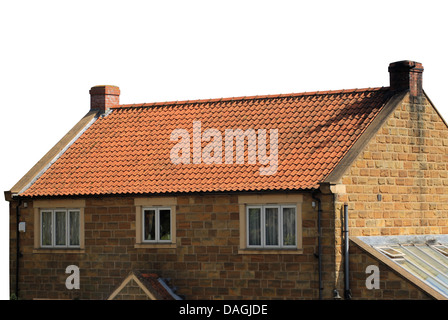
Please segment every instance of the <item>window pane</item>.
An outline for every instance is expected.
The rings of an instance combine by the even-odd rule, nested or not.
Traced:
[[[80,232],[80,212],[78,211],[70,211],[69,214],[69,244],[75,246],[79,246],[80,244],[79,238]]]
[[[278,224],[279,212],[278,214],[279,209],[277,208],[266,208],[265,211],[265,218],[266,226],[265,224],[266,240],[266,245],[278,246],[279,244],[279,222]]]
[[[64,211],[56,211],[55,214],[55,244],[58,245],[66,245],[66,212]]]
[[[152,240],[152,241],[156,240],[155,237],[155,210],[151,209],[147,209],[149,210],[144,210],[144,240]]]
[[[46,211],[42,212],[42,231],[41,229],[42,245],[45,246],[51,246],[52,244],[52,212],[50,211]]]
[[[296,219],[295,208],[283,208],[283,245],[288,246],[295,246],[296,244]]]
[[[254,246],[260,246],[261,244],[261,208],[249,208],[248,211],[248,219],[249,241],[249,245]]]
[[[160,240],[170,240],[171,238],[171,234],[170,236],[171,230],[171,210],[167,209],[161,209],[159,212],[159,217],[160,231],[159,229],[160,235]]]

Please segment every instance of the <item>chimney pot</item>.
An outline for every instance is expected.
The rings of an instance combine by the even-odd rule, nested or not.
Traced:
[[[390,74],[390,89],[395,91],[410,90],[410,97],[418,97],[422,96],[423,92],[422,83],[422,76],[424,68],[421,63],[407,60],[399,61],[390,64],[388,69]]]
[[[91,110],[96,109],[102,112],[106,112],[110,107],[114,106],[119,105],[119,101],[120,91],[119,87],[115,86],[107,85],[101,85],[99,86],[95,86],[91,88],[89,92],[91,97]]]

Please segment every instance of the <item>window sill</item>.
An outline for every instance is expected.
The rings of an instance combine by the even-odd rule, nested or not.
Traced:
[[[176,243],[139,243],[134,245],[134,248],[141,249],[153,249],[151,248],[160,249],[175,249],[176,247]]]
[[[85,253],[85,249],[79,248],[35,248],[34,250],[33,248],[33,253],[39,254],[40,253],[68,253],[83,254]]]
[[[250,248],[243,248],[245,249],[240,249],[238,250],[238,254],[303,254],[303,249],[298,249],[300,248],[294,249],[289,249],[291,248],[285,249],[278,249],[262,248],[258,249]]]

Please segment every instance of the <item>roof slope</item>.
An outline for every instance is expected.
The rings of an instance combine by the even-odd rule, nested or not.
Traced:
[[[111,112],[99,118],[47,169],[37,179],[28,189],[22,191],[21,196],[49,196],[115,194],[144,194],[182,192],[293,190],[315,188],[328,175],[357,140],[391,97],[392,93],[387,87],[363,89],[266,96],[129,105],[122,105],[112,108]],[[246,147],[244,164],[208,164],[204,163],[174,164],[170,158],[170,151],[177,142],[169,139],[174,129],[186,129],[193,140],[193,121],[201,121],[202,131],[213,128],[222,134],[224,158],[224,136],[227,129],[266,129],[268,138],[270,129],[278,129],[278,167],[275,174],[261,175],[259,169],[264,166],[258,161],[254,164],[248,164]],[[209,144],[203,140],[202,146]]]

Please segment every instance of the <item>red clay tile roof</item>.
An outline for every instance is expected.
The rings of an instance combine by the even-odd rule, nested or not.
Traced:
[[[116,194],[145,194],[191,192],[286,190],[314,189],[334,168],[375,117],[392,95],[388,87],[363,89],[279,95],[130,105],[121,105],[111,109],[111,113],[98,118],[21,196],[50,196]],[[192,140],[193,121],[201,121],[202,132],[210,128],[218,129],[223,137],[223,155],[225,129],[266,129],[269,138],[269,129],[278,129],[278,170],[273,175],[260,175],[259,168],[264,166],[257,162],[250,165],[246,159],[243,164],[193,164],[173,164],[170,158],[170,150],[178,142],[169,140],[173,129],[187,129]]]

